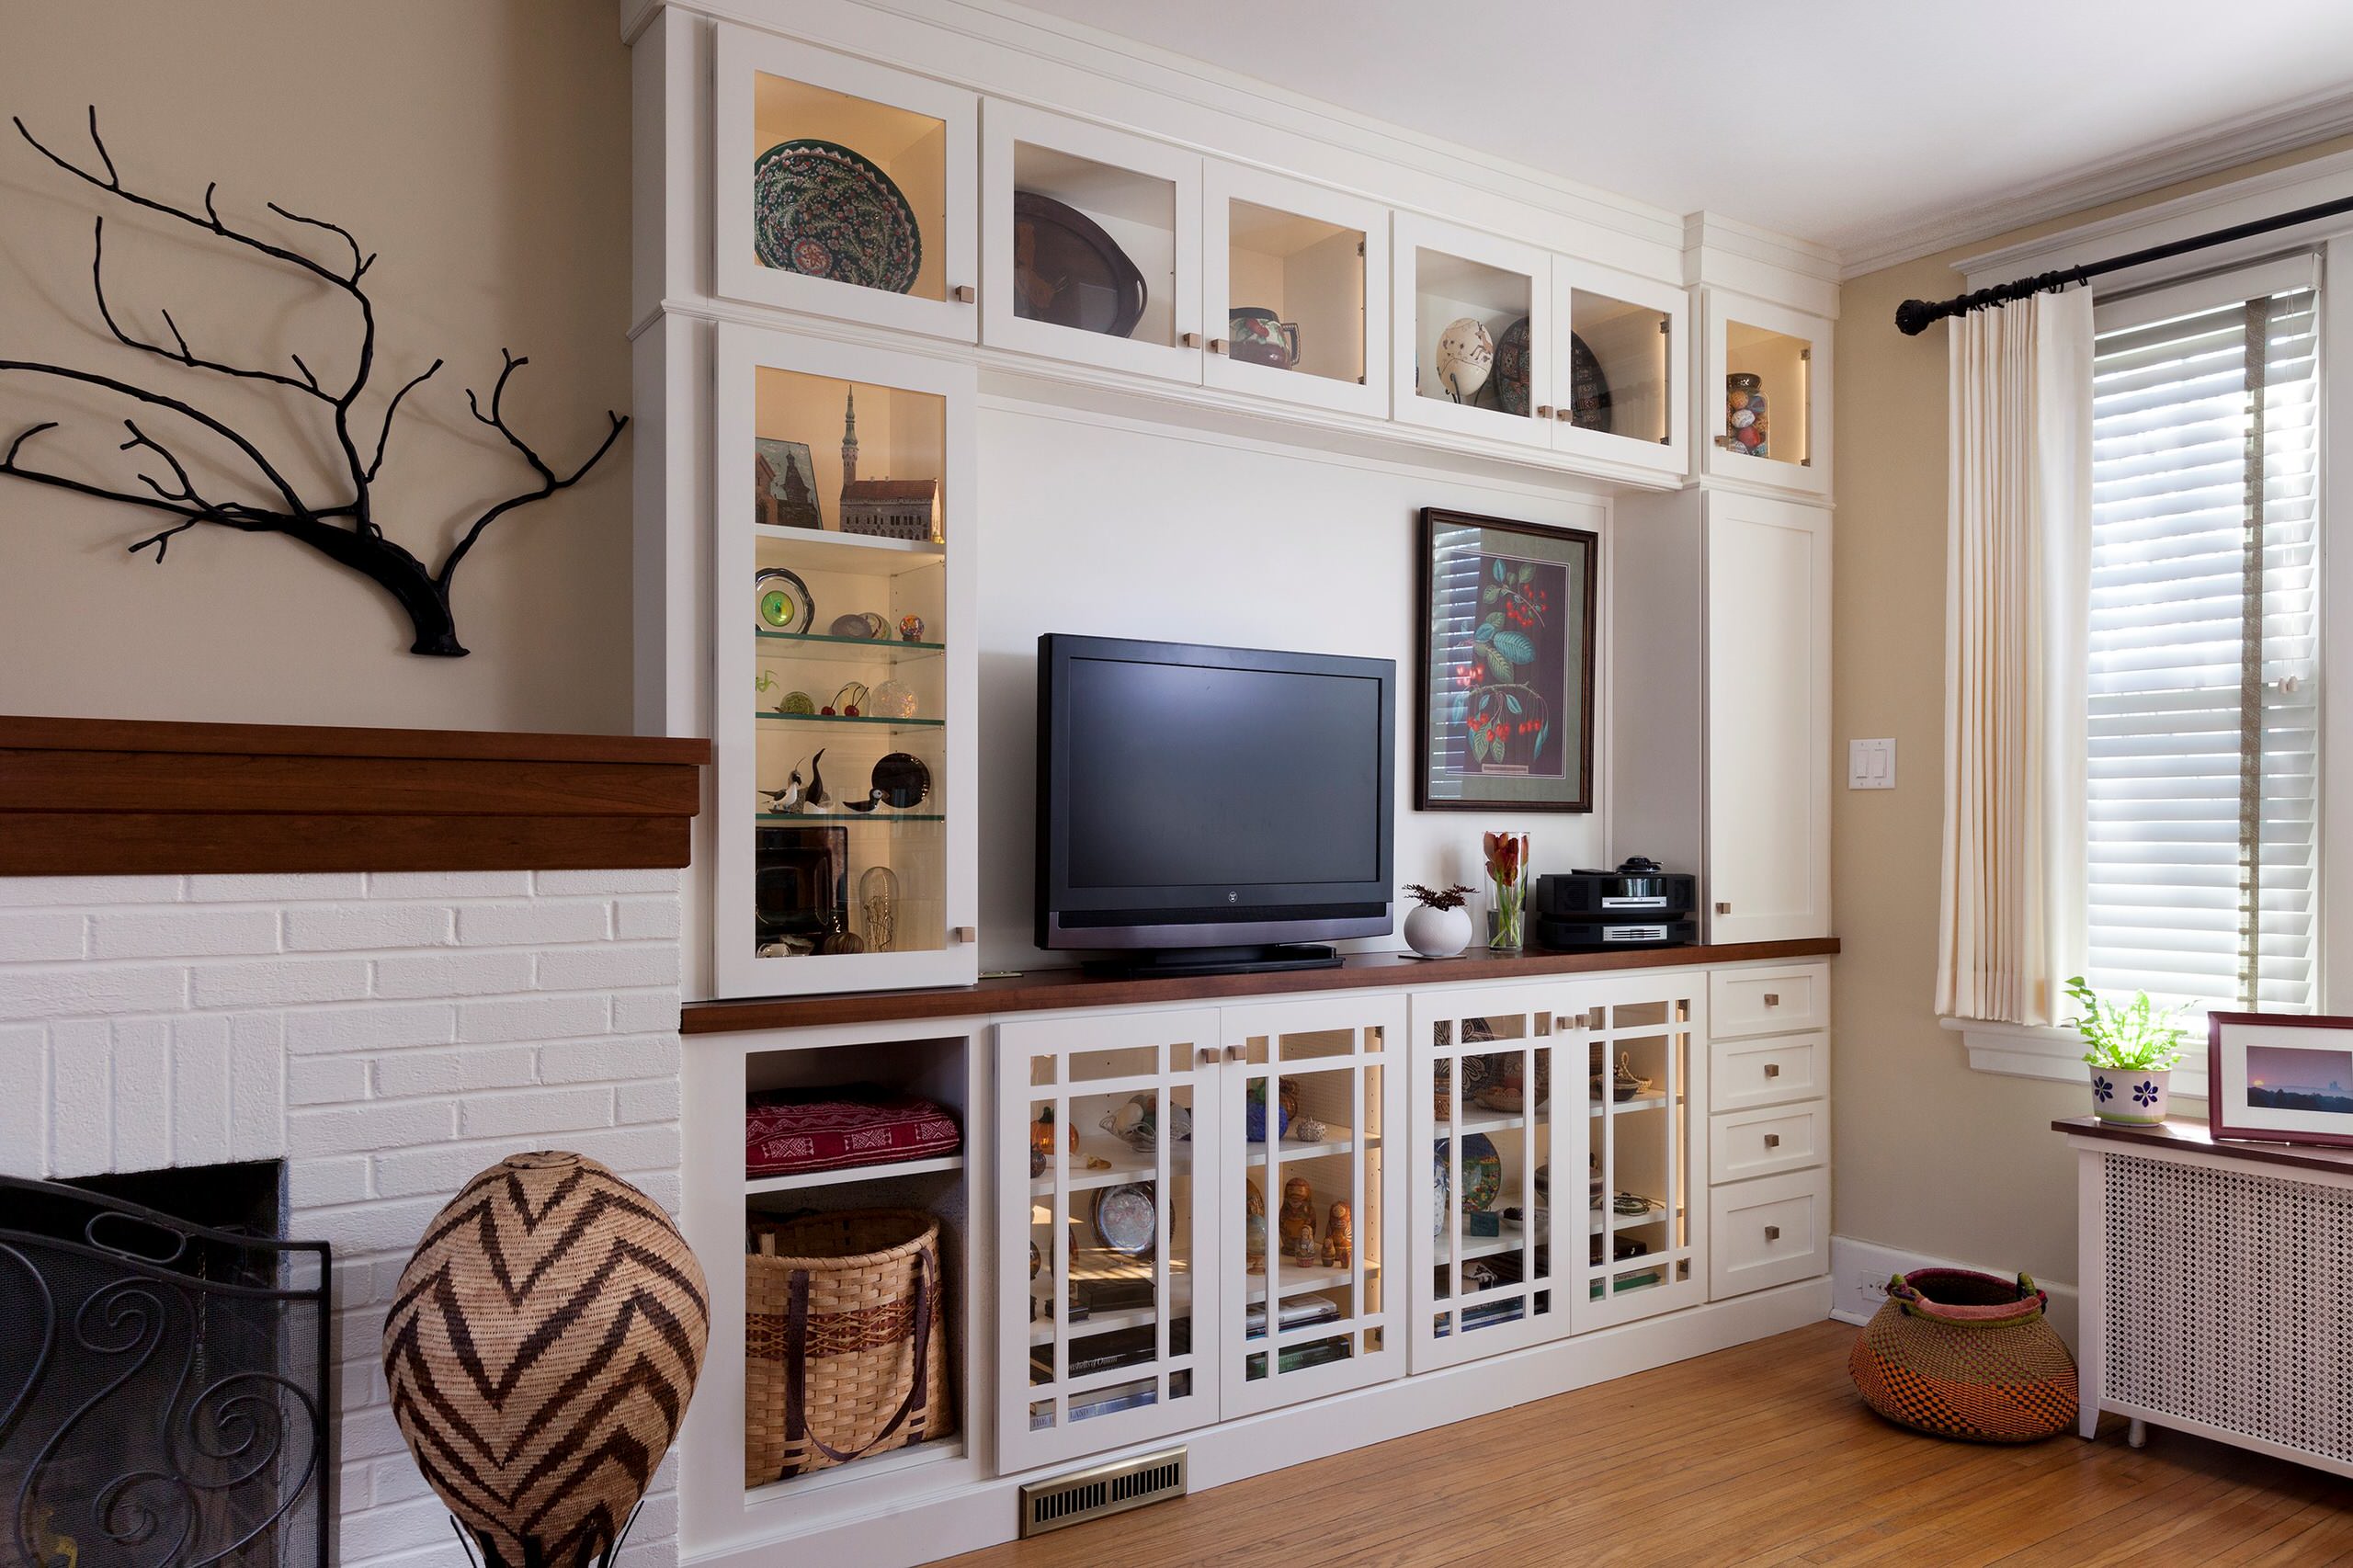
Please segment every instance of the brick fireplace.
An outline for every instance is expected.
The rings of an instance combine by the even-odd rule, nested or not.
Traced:
[[[469,1175],[514,1151],[563,1146],[596,1157],[675,1210],[679,1199],[679,871],[699,793],[701,743],[0,720],[0,1174],[56,1178],[251,1161],[284,1161],[287,1234],[334,1245],[338,1560],[347,1568],[462,1562],[444,1511],[426,1489],[391,1419],[378,1354],[384,1304],[425,1223]],[[676,1561],[675,1491],[665,1471],[641,1517],[624,1561],[652,1568]]]

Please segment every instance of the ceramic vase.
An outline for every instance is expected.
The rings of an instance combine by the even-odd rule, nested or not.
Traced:
[[[1449,958],[1461,953],[1473,936],[1473,923],[1467,908],[1461,906],[1443,910],[1418,903],[1407,912],[1404,924],[1404,937],[1413,951],[1427,959]]]
[[[2101,1121],[2131,1125],[2154,1125],[2165,1121],[2169,1107],[2170,1070],[2125,1070],[2095,1065],[2089,1068],[2094,1114]]]

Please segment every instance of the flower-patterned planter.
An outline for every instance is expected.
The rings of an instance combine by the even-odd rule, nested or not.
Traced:
[[[2089,1070],[2095,1117],[2103,1121],[2133,1125],[2154,1125],[2165,1120],[2169,1103],[2170,1071],[2124,1070],[2092,1065]]]

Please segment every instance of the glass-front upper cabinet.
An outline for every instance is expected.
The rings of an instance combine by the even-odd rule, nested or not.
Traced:
[[[1576,1116],[1577,1042],[1573,1027],[1556,1028],[1550,989],[1521,986],[1503,990],[1426,992],[1414,998],[1414,1083],[1410,1098],[1415,1166],[1409,1233],[1415,1255],[1410,1294],[1414,1369],[1417,1372],[1534,1345],[1572,1333],[1569,1293],[1577,1278],[1573,1254],[1586,1231],[1568,1134],[1560,1119]]]
[[[1585,1114],[1573,1153],[1585,1166],[1588,1236],[1580,1288],[1570,1290],[1572,1316],[1578,1333],[1695,1304],[1707,1300],[1708,1274],[1703,1248],[1706,1209],[1704,971],[1578,983],[1556,995],[1555,1028],[1573,1028],[1583,1057]]]
[[[1011,1021],[998,1027],[998,1468],[1018,1471],[1211,1423],[1219,1418],[1217,1278],[1222,1119],[1214,1102],[1221,1057],[1215,1009]]]
[[[1522,445],[1550,448],[1553,443],[1554,383],[1552,257],[1536,247],[1401,211],[1392,220],[1395,341],[1392,350],[1392,415],[1401,421]]]
[[[1688,466],[1688,399],[1682,384],[1688,353],[1687,294],[1685,289],[1556,256],[1553,259],[1553,316],[1558,338],[1554,355],[1554,445],[1562,451],[1674,474]]]
[[[1708,293],[1707,379],[1697,397],[1705,475],[1763,484],[1810,495],[1827,494],[1829,488],[1829,427],[1830,321],[1761,301],[1711,289]]]
[[[1218,1088],[1222,1130],[1222,1418],[1229,1419],[1404,1375],[1405,1345],[1390,1262],[1407,1203],[1406,1167],[1396,1156],[1392,1129],[1404,1124],[1405,1008],[1402,997],[1347,997],[1222,1010],[1225,1060]]]
[[[1381,418],[1389,408],[1389,231],[1387,210],[1375,203],[1266,173],[1211,161],[1205,171],[1204,318],[1211,335],[1204,379],[1210,386]]]
[[[1188,151],[993,98],[985,107],[982,163],[983,273],[983,340],[996,347],[1195,383],[1200,380],[1203,335],[1200,316],[1200,156]]]
[[[717,817],[715,969],[722,994],[752,995],[970,983],[976,977],[976,842],[974,819],[973,371],[969,367],[723,324],[719,329],[715,480]]]
[[[976,199],[978,101],[975,95],[939,83],[722,22],[716,28],[714,215],[716,289],[726,297],[973,342],[978,333]]]

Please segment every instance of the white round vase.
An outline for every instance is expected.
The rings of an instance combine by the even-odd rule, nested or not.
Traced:
[[[1469,945],[1474,929],[1467,906],[1443,910],[1418,904],[1407,912],[1404,924],[1404,936],[1410,948],[1422,957],[1434,959],[1457,956]]]
[[[2092,1065],[2089,1070],[2095,1117],[2105,1122],[2137,1125],[2153,1125],[2165,1121],[2169,1107],[2170,1071],[2124,1070]]]

